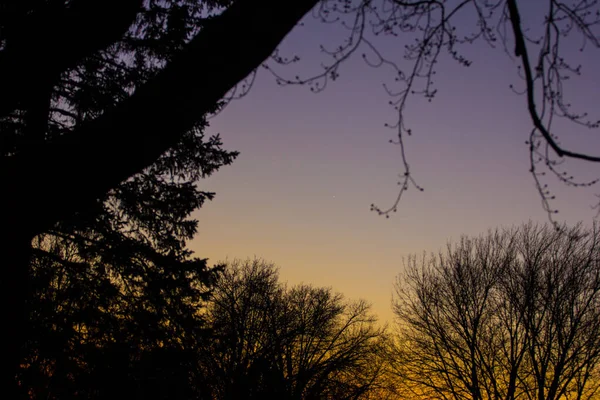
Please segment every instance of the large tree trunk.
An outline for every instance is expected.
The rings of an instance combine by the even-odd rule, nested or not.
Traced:
[[[28,213],[31,231],[39,233],[76,211],[83,211],[93,202],[119,183],[153,163],[161,154],[174,145],[199,117],[203,115],[232,88],[262,63],[304,15],[316,4],[319,0],[299,0],[282,5],[279,0],[239,0],[198,35],[158,76],[136,91],[133,96],[94,121],[48,144],[41,145],[6,160],[0,169],[0,185],[9,190],[8,206],[22,209]]]
[[[319,0],[299,0],[284,2],[277,0],[238,0],[201,32],[157,77],[135,92],[133,96],[99,118],[52,143],[42,144],[2,161],[0,165],[0,229],[3,241],[1,246],[4,270],[0,282],[5,310],[3,317],[9,337],[4,340],[6,350],[2,359],[2,371],[15,371],[25,336],[26,303],[28,292],[29,245],[32,237],[45,231],[58,221],[84,211],[116,185],[153,163],[158,157],[176,143],[187,130],[234,86],[262,63],[306,13],[316,4]],[[8,378],[14,381],[12,373]]]

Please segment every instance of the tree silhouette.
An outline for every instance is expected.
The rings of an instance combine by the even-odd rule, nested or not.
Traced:
[[[150,168],[118,186],[99,207],[96,213],[66,224],[61,224],[35,240],[30,272],[31,292],[25,344],[18,379],[21,389],[34,398],[111,398],[125,396],[135,398],[156,398],[187,397],[195,391],[189,382],[194,371],[193,347],[202,345],[207,336],[204,320],[200,313],[214,277],[205,260],[194,258],[184,243],[196,233],[197,222],[188,216],[214,194],[197,189],[196,181],[231,161],[236,154],[222,150],[217,136],[205,140],[197,130],[189,135],[174,152],[179,154],[166,156]]]
[[[416,394],[432,398],[473,399],[494,398],[514,399],[521,398],[554,400],[561,398],[588,399],[598,391],[600,383],[597,378],[600,358],[600,267],[597,256],[600,237],[597,229],[565,228],[563,233],[548,227],[539,227],[529,224],[516,229],[493,233],[474,239],[463,238],[457,245],[440,254],[418,262],[415,257],[410,260],[406,274],[397,280],[394,307],[399,329],[399,349],[397,355],[397,373]]]
[[[20,391],[42,398],[91,397],[119,397],[109,393],[139,397],[143,388],[159,399],[161,391],[153,390],[170,375],[184,379],[185,373],[175,372],[189,342],[198,343],[202,327],[197,312],[212,275],[204,260],[193,258],[184,243],[196,233],[197,222],[188,216],[215,194],[199,189],[197,181],[233,161],[237,153],[223,150],[218,136],[204,137],[205,117],[201,114],[171,148],[141,172],[116,185],[84,211],[77,211],[47,229],[35,238],[32,255],[25,270],[27,286],[9,288],[6,300],[24,299],[27,309],[18,304],[4,302],[9,318],[12,312],[22,320],[12,321],[9,336],[14,335],[6,352],[4,379],[14,380],[16,365]],[[146,11],[138,15],[136,26],[145,32],[130,32],[119,46],[87,54],[82,64],[59,76],[49,92],[39,91],[40,82],[29,82],[14,96],[4,99],[3,107],[17,107],[3,120],[1,149],[3,160],[10,160],[37,147],[47,146],[103,115],[158,72],[161,67],[185,41],[199,5],[177,14],[178,4],[163,8],[152,2]],[[127,7],[125,3],[74,2],[69,8],[59,5],[6,4],[6,29],[2,31],[7,44],[3,61],[25,62],[31,70],[35,52],[11,53],[41,33],[37,26],[24,37],[22,30],[45,20],[45,12],[60,13],[65,25],[70,18],[76,27],[61,26],[65,31],[56,35],[72,35],[71,29],[91,29],[89,33],[107,39],[95,24],[82,23],[84,18],[98,17],[97,12],[113,12],[115,7]],[[96,42],[74,35],[64,46],[92,46]],[[18,78],[2,75],[6,91],[17,90]],[[26,101],[34,100],[47,106],[42,116],[36,113]],[[136,10],[118,35],[111,40],[121,39],[135,16]],[[16,67],[0,63],[5,68],[13,68],[15,73],[28,73],[22,65]],[[122,59],[126,51],[135,52],[135,59]],[[169,30],[160,29],[166,18],[172,24]],[[3,277],[4,284],[15,284],[8,277]]]
[[[208,308],[208,316],[214,335],[211,346],[206,348],[201,358],[212,389],[212,399],[229,399],[275,398],[284,399],[365,399],[376,390],[384,387],[382,380],[387,360],[382,352],[385,342],[384,331],[375,327],[375,320],[365,302],[349,302],[330,290],[303,285],[287,288],[279,283],[276,267],[261,260],[248,260],[227,265],[217,280]]]
[[[549,214],[554,211],[549,204],[551,197],[539,179],[540,168],[546,168],[567,185],[585,185],[560,169],[560,158],[568,157],[598,162],[598,157],[562,148],[552,127],[553,118],[561,116],[590,127],[598,125],[569,109],[561,88],[568,74],[579,74],[579,68],[570,66],[562,55],[560,37],[575,30],[589,43],[598,47],[596,3],[585,0],[571,7],[555,0],[548,0],[542,38],[526,38],[516,0],[481,2],[473,0],[457,2],[382,0],[297,0],[282,7],[276,0],[147,0],[79,0],[25,1],[1,0],[0,5],[0,177],[0,237],[11,238],[1,244],[5,269],[0,282],[4,320],[11,326],[6,341],[12,344],[3,360],[9,371],[17,366],[28,312],[27,303],[32,291],[29,268],[32,239],[61,225],[92,218],[112,189],[150,167],[182,140],[206,114],[215,111],[220,99],[271,56],[281,64],[289,61],[273,52],[284,37],[314,6],[319,19],[344,24],[350,39],[330,54],[333,60],[320,75],[306,79],[277,78],[282,84],[313,83],[316,91],[322,89],[327,79],[338,78],[340,64],[362,45],[367,46],[376,59],[365,59],[374,66],[386,65],[397,68],[378,52],[367,32],[397,35],[417,32],[417,43],[407,49],[407,57],[415,61],[414,68],[406,74],[397,69],[398,92],[389,87],[393,105],[398,108],[397,143],[401,145],[405,168],[397,201],[388,210],[374,209],[386,215],[395,210],[404,191],[415,182],[405,156],[403,137],[410,134],[402,116],[409,93],[421,92],[429,98],[435,93],[431,81],[436,59],[444,48],[461,64],[470,64],[458,53],[457,46],[481,38],[493,42],[499,39],[491,27],[497,22],[514,36],[512,44],[507,36],[500,37],[521,61],[528,107],[535,129],[530,134],[531,169]],[[476,12],[475,33],[464,38],[454,31],[454,17],[469,6]],[[535,65],[529,55],[528,39],[539,51],[539,60]]]
[[[82,356],[74,345],[79,338],[72,330],[75,323],[82,329],[108,330],[106,336],[83,346],[88,348],[120,338],[123,348],[114,355],[129,357],[125,347],[132,344],[134,335],[148,335],[135,340],[158,340],[148,329],[155,329],[167,319],[173,321],[168,334],[176,338],[175,325],[189,325],[190,334],[197,330],[193,315],[210,276],[204,261],[192,259],[184,244],[196,231],[198,222],[189,218],[190,213],[214,195],[197,188],[197,180],[232,162],[237,153],[222,150],[219,136],[204,138],[205,116],[200,114],[166,151],[144,170],[119,183],[90,203],[86,210],[76,210],[39,234],[32,249],[25,246],[19,250],[19,233],[28,221],[2,226],[15,228],[12,242],[6,242],[6,274],[2,279],[6,318],[10,326],[3,379],[14,380],[15,367],[33,352],[53,347],[36,341],[54,329],[57,309],[65,311],[61,338],[64,349],[54,343],[53,354],[36,355],[39,368],[45,362],[58,363],[54,356],[63,354],[62,361]],[[152,2],[140,14],[140,2],[80,2],[65,4],[3,3],[2,38],[5,44],[0,61],[0,68],[5,68],[1,83],[7,92],[19,89],[15,96],[4,97],[0,108],[6,113],[2,121],[0,146],[3,168],[24,155],[48,148],[104,115],[160,71],[162,67],[186,41],[192,27],[200,23],[196,16],[207,5]],[[48,67],[29,82],[19,82],[19,76],[27,77],[39,55],[30,49],[49,52],[47,41],[62,40],[65,48],[59,49],[78,59],[52,58]],[[103,13],[113,13],[117,9],[123,11],[117,18],[128,18],[125,25],[109,25],[120,32],[105,32],[92,23]],[[47,28],[52,15],[63,22],[62,31],[52,30],[58,37],[44,37],[40,43],[31,42]],[[13,251],[31,260],[19,267],[11,257]],[[56,387],[65,387],[60,397],[66,396],[67,385],[54,385],[47,395],[55,396]],[[51,83],[49,90],[40,90],[43,79]],[[6,216],[19,210],[9,207],[1,212]],[[116,318],[120,318],[119,336],[114,333]],[[220,106],[215,102],[206,112],[213,112]],[[139,318],[150,318],[145,329]],[[131,325],[123,324],[124,316],[130,319]],[[88,35],[109,41],[100,43]],[[129,29],[133,20],[138,31]],[[78,191],[79,187],[73,181],[70,185]],[[78,37],[73,31],[85,30]],[[72,45],[76,55],[66,49]],[[61,163],[53,159],[48,166]],[[52,298],[46,292],[59,293]],[[162,29],[168,19],[169,29]],[[56,380],[60,373],[54,373],[52,380]],[[71,165],[73,172],[81,166]],[[90,303],[79,303],[85,297]],[[137,145],[144,148],[144,140]]]

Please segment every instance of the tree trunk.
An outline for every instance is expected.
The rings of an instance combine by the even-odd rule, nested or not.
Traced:
[[[137,90],[131,97],[97,119],[52,142],[32,148],[4,161],[0,169],[0,185],[16,188],[6,200],[14,206],[22,206],[29,211],[28,229],[36,234],[43,232],[58,221],[85,209],[119,183],[152,164],[163,153],[175,144],[184,133],[191,128],[196,120],[207,112],[230,90],[263,62],[304,15],[316,4],[319,0],[298,0],[282,6],[279,0],[239,0],[201,32],[158,76]]]

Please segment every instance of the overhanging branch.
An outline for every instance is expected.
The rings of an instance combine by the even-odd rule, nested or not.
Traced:
[[[265,60],[306,13],[316,4],[319,0],[299,0],[282,5],[279,0],[242,0],[234,2],[214,23],[208,25],[154,78],[135,92],[131,97],[97,119],[50,143],[41,145],[7,159],[0,166],[0,183],[3,192],[11,195],[1,197],[0,223],[19,224],[26,218],[29,234],[34,235],[42,232],[59,220],[86,209],[119,183],[150,165],[167,150],[232,88]]]
[[[509,12],[509,16],[515,39],[515,56],[521,58],[525,74],[525,79],[527,91],[527,99],[528,111],[535,127],[541,134],[549,145],[559,157],[566,157],[584,160],[594,162],[600,162],[600,157],[571,151],[564,149],[558,145],[546,128],[541,120],[536,108],[534,78],[521,26],[520,14],[515,0],[507,0],[507,4]]]

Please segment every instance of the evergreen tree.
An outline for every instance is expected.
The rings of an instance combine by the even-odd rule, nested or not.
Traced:
[[[33,243],[28,278],[28,289],[23,295],[27,304],[26,320],[19,331],[24,343],[18,353],[20,367],[17,373],[21,396],[37,398],[113,398],[117,396],[156,398],[185,397],[191,389],[189,376],[191,363],[184,355],[189,345],[200,343],[206,334],[200,312],[214,273],[205,260],[195,257],[184,245],[197,231],[198,222],[190,214],[215,195],[198,187],[197,182],[234,160],[238,153],[224,150],[219,136],[205,137],[206,115],[198,118],[191,129],[180,135],[177,143],[141,172],[120,183],[83,212],[77,212],[36,236]],[[11,102],[15,108],[0,120],[0,156],[7,159],[31,150],[59,143],[63,137],[107,113],[150,79],[200,30],[214,8],[227,3],[217,1],[153,0],[148,2],[111,2],[123,12],[104,16],[114,23],[99,25],[95,36],[83,43],[83,37],[70,37],[57,51],[60,55],[69,45],[80,44],[83,61],[64,72],[50,74],[28,85],[13,98],[3,95],[1,108]],[[54,13],[66,36],[73,28],[86,29],[110,9],[93,1],[49,2],[6,2],[1,2],[0,39],[3,44],[0,66],[3,78],[16,67],[7,61],[18,59],[14,54],[41,37],[26,29],[49,19],[45,13]],[[117,20],[135,17],[135,24],[119,24]],[[10,93],[12,82],[3,79],[4,89]],[[217,112],[220,105],[216,102],[209,112]],[[22,57],[42,57],[32,52]],[[144,150],[145,142],[139,142],[140,151]]]

